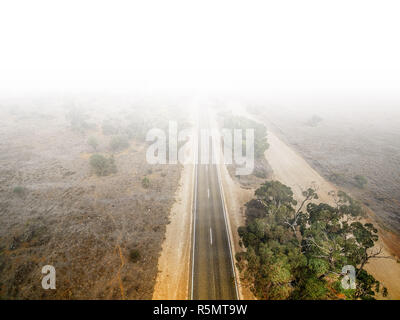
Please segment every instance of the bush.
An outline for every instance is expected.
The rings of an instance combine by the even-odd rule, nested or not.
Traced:
[[[106,176],[110,174],[114,173],[117,171],[114,159],[113,157],[107,158],[101,155],[97,154],[90,156],[90,164],[94,171],[98,176]]]
[[[102,126],[102,131],[104,135],[110,135],[117,134],[119,133],[119,129],[117,125],[110,120],[104,120]]]
[[[131,262],[135,263],[139,261],[140,259],[140,253],[138,249],[134,249],[130,250],[129,254],[129,258]]]
[[[335,183],[340,184],[344,184],[346,180],[343,174],[335,172],[333,172],[329,177],[328,179],[332,182]]]
[[[368,182],[366,177],[365,177],[361,175],[356,175],[354,178],[356,186],[362,189],[363,189]]]
[[[312,117],[308,119],[305,123],[305,125],[312,127],[316,127],[323,119],[317,115],[313,115]]]
[[[148,177],[144,177],[142,180],[142,187],[147,189],[148,188],[150,187],[150,179],[149,181]]]
[[[14,193],[21,196],[22,195],[25,193],[25,188],[21,186],[15,186],[13,189],[13,193]]]
[[[95,151],[97,150],[98,144],[97,139],[95,137],[91,137],[87,140],[89,141],[87,142],[89,146],[91,146],[94,150]]]
[[[110,148],[114,151],[122,150],[129,147],[129,143],[127,137],[117,136],[112,138],[110,144]]]
[[[224,114],[224,122],[223,126],[227,129],[240,129],[244,130],[249,129],[254,129],[254,154],[256,159],[263,159],[265,151],[270,147],[267,141],[267,130],[264,125],[254,121],[245,117],[234,116],[231,114]],[[245,132],[242,136],[243,142],[242,140],[243,150],[246,150],[246,137]]]
[[[87,122],[86,120],[87,116],[81,111],[78,109],[72,109],[66,114],[66,118],[70,123],[71,129],[74,131],[78,132],[82,132],[90,128],[90,126]]]
[[[148,132],[148,124],[146,125],[143,121],[137,120],[139,121],[132,121],[121,131],[125,134],[131,139],[133,138],[141,141],[145,141],[146,135],[147,130]]]
[[[254,170],[254,175],[259,178],[266,179],[267,177],[267,170],[261,166],[256,166],[256,168]]]

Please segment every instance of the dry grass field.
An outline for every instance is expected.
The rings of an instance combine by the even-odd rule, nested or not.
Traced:
[[[178,184],[181,169],[181,165],[148,165],[145,158],[146,148],[144,127],[139,127],[140,123],[158,126],[170,116],[160,109],[142,108],[140,113],[137,108],[146,102],[132,104],[126,101],[114,101],[108,105],[106,99],[101,103],[97,100],[72,101],[61,99],[35,101],[31,103],[2,101],[0,112],[0,221],[0,298],[23,299],[151,299],[157,273],[157,264],[166,227],[169,222],[168,216]],[[105,176],[97,176],[90,166],[90,157],[95,153],[114,158],[116,172]],[[57,290],[43,290],[41,286],[41,267],[50,264],[56,268]],[[127,136],[128,145],[114,146],[110,143],[114,136]],[[94,137],[97,143],[96,150],[88,142],[89,137]],[[98,113],[104,103],[105,110]]]

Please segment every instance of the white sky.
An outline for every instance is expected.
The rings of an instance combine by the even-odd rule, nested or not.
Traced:
[[[63,1],[51,0],[1,0],[0,5],[0,90],[4,92],[68,90],[105,90],[122,89],[179,91],[184,90],[213,90],[249,92],[358,92],[394,94],[400,90],[400,1],[339,0],[331,1],[317,0],[241,1],[203,0],[199,1],[153,0],[130,1],[74,0]]]

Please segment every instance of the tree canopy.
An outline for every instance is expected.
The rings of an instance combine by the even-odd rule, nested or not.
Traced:
[[[255,198],[246,204],[246,225],[239,228],[240,243],[247,250],[237,254],[238,265],[244,281],[258,298],[265,299],[336,299],[345,297],[349,299],[372,299],[379,290],[379,283],[363,269],[366,263],[380,254],[380,250],[373,250],[378,237],[378,230],[370,223],[361,223],[364,213],[360,204],[342,191],[332,194],[335,205],[314,202],[319,197],[314,189],[310,188],[303,192],[303,199],[300,203],[295,200],[291,189],[278,181],[267,181],[255,191]],[[356,289],[345,289],[341,288],[342,268],[348,264],[356,268]],[[388,292],[384,287],[383,292]]]

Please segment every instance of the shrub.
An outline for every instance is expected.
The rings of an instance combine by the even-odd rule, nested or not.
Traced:
[[[129,258],[131,262],[135,263],[139,261],[140,259],[140,253],[138,249],[131,249],[129,253]]]
[[[102,131],[104,135],[109,135],[118,134],[119,132],[119,128],[110,120],[104,120],[102,126]]]
[[[114,173],[117,171],[114,159],[113,157],[107,158],[101,155],[97,154],[90,156],[90,164],[94,171],[98,176],[106,176],[110,174]]]
[[[267,130],[264,125],[254,121],[245,117],[234,116],[231,114],[226,114],[224,116],[224,120],[223,127],[229,129],[244,129],[242,130],[250,129],[254,129],[254,154],[256,159],[263,159],[265,151],[270,147],[267,141]],[[244,133],[241,138],[243,139],[242,144],[243,150],[246,150],[246,136]]]
[[[312,127],[316,127],[323,119],[317,115],[313,115],[312,117],[308,119],[305,123],[305,125]]]
[[[340,184],[344,184],[346,181],[346,180],[343,174],[335,172],[334,172],[329,176],[329,180],[334,183]]]
[[[142,180],[142,187],[147,189],[148,188],[150,187],[150,179],[149,181],[148,177],[144,177]]]
[[[89,137],[88,142],[89,146],[91,146],[94,150],[95,151],[96,151],[98,146],[98,142],[96,138],[94,137]]]
[[[254,175],[259,178],[266,179],[267,177],[267,170],[261,166],[257,166],[254,170]]]
[[[361,189],[365,187],[365,186],[368,182],[366,178],[367,177],[365,177],[361,175],[357,175],[355,176],[354,177],[355,183],[357,187],[361,188]]]
[[[82,132],[90,128],[90,126],[87,122],[86,120],[87,116],[81,111],[78,109],[73,108],[75,109],[71,109],[66,115],[66,118],[70,123],[71,128],[73,131]]]
[[[110,144],[110,148],[114,151],[122,150],[129,147],[129,143],[127,137],[117,136],[112,138]]]
[[[21,196],[22,195],[25,193],[25,188],[21,186],[15,186],[13,189],[13,193],[14,193]]]

